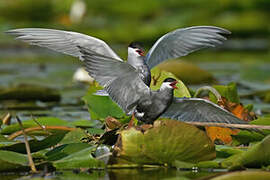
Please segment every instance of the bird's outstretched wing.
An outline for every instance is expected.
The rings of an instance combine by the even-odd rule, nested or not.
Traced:
[[[162,114],[162,117],[169,118],[181,121],[188,122],[202,122],[215,123],[236,124],[247,124],[247,122],[240,119],[235,116],[231,113],[217,105],[207,100],[199,98],[174,98],[174,100],[170,107],[168,108],[164,114]]]
[[[106,55],[107,56],[122,61],[120,57],[103,41],[94,37],[93,37],[79,33],[68,31],[56,30],[52,29],[34,28],[24,28],[22,29],[15,29],[7,31],[6,33],[16,36],[16,39],[35,45],[48,48],[52,50],[73,56],[78,57],[82,60],[80,50],[79,52],[78,46],[88,48],[97,53]]]
[[[228,30],[222,28],[211,26],[193,26],[195,27],[182,28],[168,33],[159,38],[151,48],[146,56],[146,62],[150,69],[159,64],[163,61],[184,56],[194,51],[204,48],[210,47],[214,47],[219,44],[221,44],[227,39],[220,34],[231,34]]]
[[[132,113],[138,101],[142,97],[150,95],[150,89],[145,84],[142,80],[139,74],[134,67],[124,62],[93,52],[93,51],[83,47],[79,47],[83,57],[85,66],[90,76],[94,78],[100,85],[104,86],[104,88],[111,98],[114,101],[128,114]]]

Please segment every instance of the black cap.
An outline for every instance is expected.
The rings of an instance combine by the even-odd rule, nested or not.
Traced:
[[[142,43],[138,42],[131,42],[128,47],[134,48],[143,49],[143,47]]]
[[[167,78],[162,82],[175,82],[176,80],[172,78]]]

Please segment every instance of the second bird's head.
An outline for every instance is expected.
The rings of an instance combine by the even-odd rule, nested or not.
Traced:
[[[178,82],[178,81],[172,78],[166,78],[163,82],[160,89],[168,88],[169,89],[178,89],[176,85]]]
[[[133,42],[129,44],[128,49],[128,53],[129,55],[133,55],[137,57],[138,56],[144,56],[144,49],[141,43],[139,42]]]

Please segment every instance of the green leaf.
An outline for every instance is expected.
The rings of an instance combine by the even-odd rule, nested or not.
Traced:
[[[139,164],[172,164],[175,160],[194,163],[205,160],[210,160],[215,158],[216,154],[214,145],[204,132],[193,126],[182,122],[171,120],[159,120],[154,122],[154,127],[149,129],[143,133],[140,131],[133,128],[127,130],[123,130],[120,132],[121,138],[120,150],[118,152],[119,158],[120,158]]]
[[[57,161],[53,162],[53,165],[58,169],[64,169],[83,168],[92,168],[105,167],[105,164],[101,161],[98,160],[94,158],[91,154],[94,149],[94,147],[89,147],[82,150],[71,154]]]
[[[48,126],[68,126],[68,122],[60,119],[59,118],[51,117],[41,117],[36,119],[41,125]],[[17,123],[9,126],[7,126],[3,129],[1,130],[1,134],[8,135],[21,130],[21,128],[18,123]],[[32,120],[27,120],[22,122],[24,128],[36,127],[38,126],[36,122]]]
[[[65,132],[54,133],[56,134],[51,135],[46,138],[42,140],[38,140],[34,139],[29,141],[29,145],[30,145],[31,152],[36,152],[40,150],[45,149],[49,147],[53,146],[59,143],[64,137],[67,132],[68,131],[63,131]],[[22,153],[26,153],[25,144],[24,142],[17,142],[17,143],[4,146],[0,147],[1,150],[5,150],[17,152]]]
[[[152,90],[158,90],[165,79],[169,77],[176,79],[178,82],[176,86],[179,88],[175,90],[174,91],[174,96],[177,97],[191,97],[189,92],[187,88],[181,80],[180,80],[174,75],[172,73],[161,70],[157,67],[155,67],[155,68],[151,70],[152,81],[151,82],[151,86],[150,86]],[[156,82],[152,79],[155,79],[158,78]]]
[[[106,96],[100,96],[92,94],[94,93],[96,89],[91,89],[91,87],[87,94],[82,98],[85,102],[87,104],[91,119],[95,119],[102,120],[109,116],[111,116],[117,118],[122,118],[126,116],[122,109],[114,102],[112,101],[110,97]]]
[[[234,169],[240,169],[243,167],[249,167],[256,168],[264,166],[270,165],[270,135],[269,135],[260,142],[250,148],[245,152],[238,154],[232,156],[228,158],[222,162],[222,166],[227,168]]]
[[[237,88],[236,83],[230,83],[227,85],[216,85],[212,86],[220,93],[220,95],[224,97],[231,102],[238,103],[240,103],[240,99],[237,92]],[[211,101],[217,103],[217,100],[215,96],[211,93],[209,93],[209,97]]]
[[[259,171],[239,171],[237,172],[229,173],[212,178],[211,180],[265,180],[270,179],[270,174],[269,172]]]
[[[25,170],[29,168],[28,165],[28,160],[26,155],[20,154],[15,152],[0,150],[0,162],[1,166],[0,167],[0,171],[3,172],[12,171]]]
[[[223,145],[216,145],[216,153],[218,154],[216,154],[218,158],[226,158],[231,156],[237,154],[244,152],[243,150],[239,149],[237,149],[234,147]]]
[[[82,138],[87,137],[87,135],[85,131],[85,130],[78,128],[77,129],[72,131],[68,132],[65,136],[61,141],[60,144],[78,143],[80,143]]]
[[[91,145],[84,143],[72,143],[70,144],[64,144],[55,148],[54,149],[50,151],[45,154],[48,158],[49,161],[55,161],[63,158],[70,155],[71,154],[79,151],[86,148],[90,147]]]

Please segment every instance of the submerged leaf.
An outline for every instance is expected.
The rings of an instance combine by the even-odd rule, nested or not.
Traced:
[[[128,160],[128,161],[140,164],[172,164],[175,160],[189,162],[198,162],[204,160],[209,160],[215,158],[215,146],[211,142],[204,132],[193,126],[182,122],[171,120],[159,120],[154,122],[153,128],[150,128],[143,133],[139,130],[133,128],[126,130],[120,131],[120,138],[117,145],[115,149],[119,158],[122,159]]]

